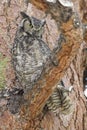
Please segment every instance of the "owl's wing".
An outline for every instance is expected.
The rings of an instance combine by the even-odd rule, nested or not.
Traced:
[[[41,51],[45,57],[46,56],[49,57],[52,64],[56,66],[58,65],[58,61],[56,57],[55,53],[53,53],[49,47],[45,42],[40,39],[38,39],[39,41],[39,45],[41,49]]]

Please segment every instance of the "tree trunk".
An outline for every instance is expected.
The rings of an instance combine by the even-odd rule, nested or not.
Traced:
[[[61,15],[62,8],[58,13],[57,10],[55,3],[52,9],[50,5],[43,1],[38,0],[34,0],[30,1],[31,5],[28,1],[20,0],[19,1],[13,0],[4,1],[0,3],[0,39],[0,51],[1,55],[0,60],[1,63],[6,59],[5,65],[1,68],[5,68],[3,70],[4,79],[3,77],[3,84],[0,84],[0,87],[5,86],[10,89],[14,88],[15,82],[15,76],[14,71],[11,64],[11,56],[10,51],[12,44],[14,40],[15,34],[17,27],[18,22],[19,24],[20,18],[20,12],[21,10],[25,12],[30,16],[36,17],[36,15],[38,19],[46,19],[46,24],[43,39],[49,46],[52,51],[55,47],[60,37],[61,29],[66,41],[63,41],[61,50],[56,54],[57,60],[58,58],[59,63],[57,67],[53,66],[51,68],[49,72],[49,73],[43,75],[42,78],[43,80],[38,80],[34,87],[34,89],[26,95],[25,96],[26,102],[26,106],[22,105],[20,109],[20,113],[18,114],[12,114],[9,110],[5,109],[6,107],[6,101],[3,99],[1,99],[0,104],[0,130],[11,130],[9,129],[16,130],[60,130],[86,130],[87,128],[86,121],[87,123],[86,99],[83,92],[84,91],[83,78],[83,73],[85,69],[87,66],[87,58],[86,60],[87,54],[86,31],[84,32],[83,24],[86,24],[86,7],[87,3],[86,0],[82,1],[83,0],[75,1],[73,0],[74,6],[74,15],[68,20],[64,21],[59,16],[60,13]],[[62,79],[66,88],[73,86],[73,90],[69,95],[72,101],[73,107],[73,112],[67,115],[60,114],[56,115],[53,112],[47,111],[44,116],[42,112],[43,107],[50,96],[54,90],[56,85],[61,79]],[[81,22],[81,25],[78,27],[74,27],[73,21],[76,16],[75,14],[78,14],[79,19],[77,20]],[[37,87],[38,85],[42,86],[42,87],[38,93]],[[54,10],[55,8],[57,13],[56,15],[58,16],[55,16],[55,12]],[[31,104],[29,104],[28,100],[32,100]],[[46,82],[44,86],[43,81],[44,79]],[[32,99],[32,94],[34,94],[34,99]],[[61,24],[58,23],[58,18],[59,20]],[[0,73],[1,77],[2,70]],[[60,29],[57,27],[60,26]],[[83,4],[84,2],[84,6],[82,6]],[[1,78],[0,81],[1,83]]]

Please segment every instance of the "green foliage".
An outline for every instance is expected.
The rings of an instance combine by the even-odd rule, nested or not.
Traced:
[[[7,58],[3,58],[2,54],[0,52],[0,89],[4,87],[5,85],[5,71],[8,59]]]

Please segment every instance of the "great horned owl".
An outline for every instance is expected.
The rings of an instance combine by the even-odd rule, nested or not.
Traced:
[[[21,86],[24,90],[31,89],[35,82],[40,78],[43,71],[47,69],[45,68],[50,68],[48,67],[52,62],[54,65],[58,65],[58,61],[56,59],[55,61],[54,55],[50,49],[47,45],[42,39],[41,37],[43,33],[43,29],[44,27],[45,21],[37,19],[33,17],[30,17],[23,12],[21,12],[21,14],[23,18],[17,30],[13,45],[12,52],[12,58],[13,64],[17,78],[20,84],[20,88]]]

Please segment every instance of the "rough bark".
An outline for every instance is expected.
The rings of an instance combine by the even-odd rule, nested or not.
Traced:
[[[44,74],[42,78],[47,81],[46,82],[44,86],[43,81],[44,80],[39,80],[36,84],[33,90],[26,96],[25,95],[26,101],[27,99],[26,106],[21,106],[21,111],[19,115],[15,115],[11,114],[8,110],[3,110],[0,117],[0,129],[3,130],[10,130],[10,129],[14,130],[18,130],[22,129],[25,130],[42,129],[40,128],[47,130],[81,130],[86,130],[86,110],[86,102],[85,98],[83,94],[83,71],[85,67],[86,62],[86,58],[85,58],[87,53],[83,52],[83,49],[86,48],[86,42],[84,42],[84,40],[86,41],[86,35],[83,40],[82,30],[83,32],[82,27],[76,28],[73,27],[72,20],[74,19],[72,16],[68,22],[64,23],[62,23],[61,28],[63,31],[63,35],[65,36],[66,42],[63,42],[62,48],[58,54],[57,53],[57,58],[60,64],[56,67],[52,67],[48,74]],[[6,57],[10,60],[11,59],[9,51],[15,35],[15,33],[17,26],[16,26],[20,19],[19,14],[20,11],[23,10],[27,12],[27,14],[31,15],[36,16],[41,19],[45,17],[45,12],[48,7],[47,5],[43,6],[40,4],[41,7],[44,7],[42,12],[36,8],[36,7],[31,4],[28,4],[21,0],[22,1],[16,1],[13,0],[9,1],[5,1],[1,2],[0,9],[1,10],[0,15],[1,22],[0,23],[1,32],[0,33],[1,34],[0,39],[1,40],[0,45],[0,52]],[[52,93],[55,87],[55,86],[61,79],[63,79],[64,83],[67,88],[72,85],[74,87],[74,91],[72,92],[70,96],[74,105],[74,112],[71,114],[66,116],[59,114],[61,115],[56,116],[52,113],[48,111],[42,119],[41,115],[41,111],[46,101]],[[55,19],[51,19],[51,15],[49,13],[46,18],[46,23],[45,32],[43,38],[52,50],[54,48],[61,30],[58,30],[56,21]],[[10,61],[7,65],[6,80],[6,84],[8,87],[12,87],[14,83],[14,75],[13,71],[10,66],[9,68],[8,65],[10,65],[11,67]],[[84,21],[84,11],[82,6],[80,10],[80,7],[79,2],[83,2],[81,1],[76,1],[74,6],[77,7],[77,11],[80,18]],[[31,103],[29,106],[28,100],[31,100],[31,96],[32,92],[34,94],[34,98]],[[39,92],[38,92],[37,88],[38,84],[43,87],[42,88]],[[3,100],[0,105],[3,105]],[[39,118],[37,115],[40,114]],[[53,29],[50,27],[53,26]],[[41,2],[40,0],[39,3]]]

